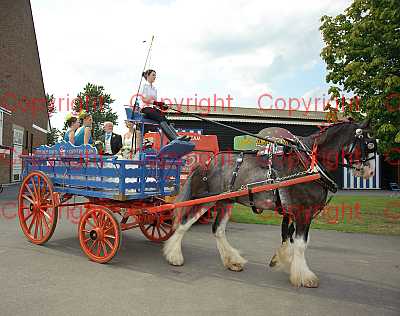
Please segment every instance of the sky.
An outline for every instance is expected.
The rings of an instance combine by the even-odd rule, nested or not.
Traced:
[[[95,0],[31,0],[32,9],[46,93],[55,95],[58,113],[51,118],[52,127],[62,128],[64,119],[69,109],[67,98],[72,99],[89,82],[103,86],[115,101],[111,106],[119,115],[119,125],[114,129],[118,132],[123,132],[124,105],[129,104],[132,96],[136,94],[151,38],[154,34],[154,39],[148,67],[157,71],[156,87],[158,91],[158,98],[166,98],[184,105],[199,102],[201,98],[210,98],[211,107],[215,98],[222,98],[227,106],[227,98],[231,97],[230,106],[289,109],[289,98],[297,98],[307,103],[312,100],[311,110],[322,110],[323,104],[315,98],[327,98],[326,69],[320,55],[323,43],[320,31],[320,18],[324,15],[337,15],[350,5],[351,0],[305,0],[301,1],[285,0],[276,1],[256,0],[239,1],[145,0],[117,0],[113,1]]]

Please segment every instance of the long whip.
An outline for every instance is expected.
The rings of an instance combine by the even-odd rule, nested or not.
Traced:
[[[136,95],[133,109],[132,114],[133,115],[135,114],[136,108],[138,104],[138,98],[142,81],[143,77],[143,74],[146,69],[147,63],[152,47],[152,46],[154,39],[154,34],[151,39],[151,40],[147,54],[146,59],[144,64],[143,69],[140,75],[140,79],[139,84]],[[137,150],[136,145],[136,123],[133,131],[131,146],[131,152],[134,144],[135,147],[135,154]]]
[[[304,152],[309,153],[309,151],[295,145],[290,145],[286,143],[282,142],[282,138],[270,137],[262,137],[256,134],[249,132],[243,130],[235,127],[218,122],[208,119],[192,113],[186,112],[181,111],[170,107],[169,110],[171,110],[181,114],[185,114],[194,117],[198,119],[212,124],[217,125],[248,135],[267,142],[275,143],[279,145],[300,151]],[[290,141],[290,138],[285,140]]]

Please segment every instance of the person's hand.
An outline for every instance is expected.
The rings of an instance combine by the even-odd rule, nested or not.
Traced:
[[[168,105],[164,104],[166,103],[162,101],[154,101],[153,104],[157,106],[161,109],[163,110],[167,110],[168,109]]]

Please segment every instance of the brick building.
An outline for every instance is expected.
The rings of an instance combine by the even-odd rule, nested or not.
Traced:
[[[0,183],[8,183],[20,180],[21,166],[21,161],[18,156],[22,153],[30,153],[33,147],[46,143],[46,134],[48,126],[48,115],[45,103],[45,94],[35,31],[30,2],[29,0],[0,0],[0,7]]]

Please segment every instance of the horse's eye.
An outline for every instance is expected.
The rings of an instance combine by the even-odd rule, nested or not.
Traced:
[[[356,135],[362,135],[363,132],[362,129],[356,129]]]
[[[367,147],[369,147],[367,148],[371,150],[374,149],[375,146],[374,143],[370,142],[371,143],[368,143]]]

